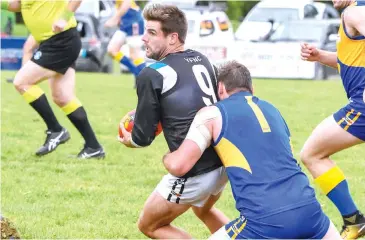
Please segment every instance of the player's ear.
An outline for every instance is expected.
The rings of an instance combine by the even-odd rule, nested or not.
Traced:
[[[224,84],[222,82],[218,82],[218,95],[220,100],[223,100],[224,99],[224,95],[226,91]]]
[[[175,45],[178,41],[179,40],[178,37],[178,33],[171,33],[169,36],[169,44],[171,45]]]

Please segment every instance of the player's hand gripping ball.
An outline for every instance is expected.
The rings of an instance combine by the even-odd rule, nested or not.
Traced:
[[[134,126],[134,122],[135,114],[136,110],[134,109],[126,114],[121,120],[119,126],[119,137],[123,138],[123,137],[122,129],[123,125],[127,132],[132,132],[133,126]],[[160,121],[156,129],[155,136],[158,136],[162,131],[162,126]]]

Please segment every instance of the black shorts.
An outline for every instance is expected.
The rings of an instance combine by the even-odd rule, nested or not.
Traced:
[[[75,62],[79,55],[81,48],[81,41],[80,36],[76,28],[72,28],[60,33],[59,33],[44,41],[40,43],[38,50],[33,54],[32,61],[37,64],[45,68],[56,72],[61,74],[65,74],[69,67],[75,68]]]

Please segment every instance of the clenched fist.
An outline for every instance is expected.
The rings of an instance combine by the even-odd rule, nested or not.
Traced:
[[[301,59],[305,61],[318,61],[319,59],[320,52],[319,51],[315,46],[307,43],[302,43],[301,46]]]

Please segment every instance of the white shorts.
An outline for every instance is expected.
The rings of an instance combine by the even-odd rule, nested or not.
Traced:
[[[128,36],[127,33],[124,32],[120,30],[117,30],[114,34],[112,38],[114,41],[114,39],[117,41],[122,41],[129,46],[133,48],[141,48],[143,45],[142,36],[140,35],[132,36]]]
[[[165,175],[155,189],[162,197],[171,202],[181,204],[187,204],[198,207],[202,207],[211,195],[217,195],[224,190],[226,184],[228,180],[224,166],[210,172],[193,177],[189,178],[182,178],[176,177],[170,174]]]

